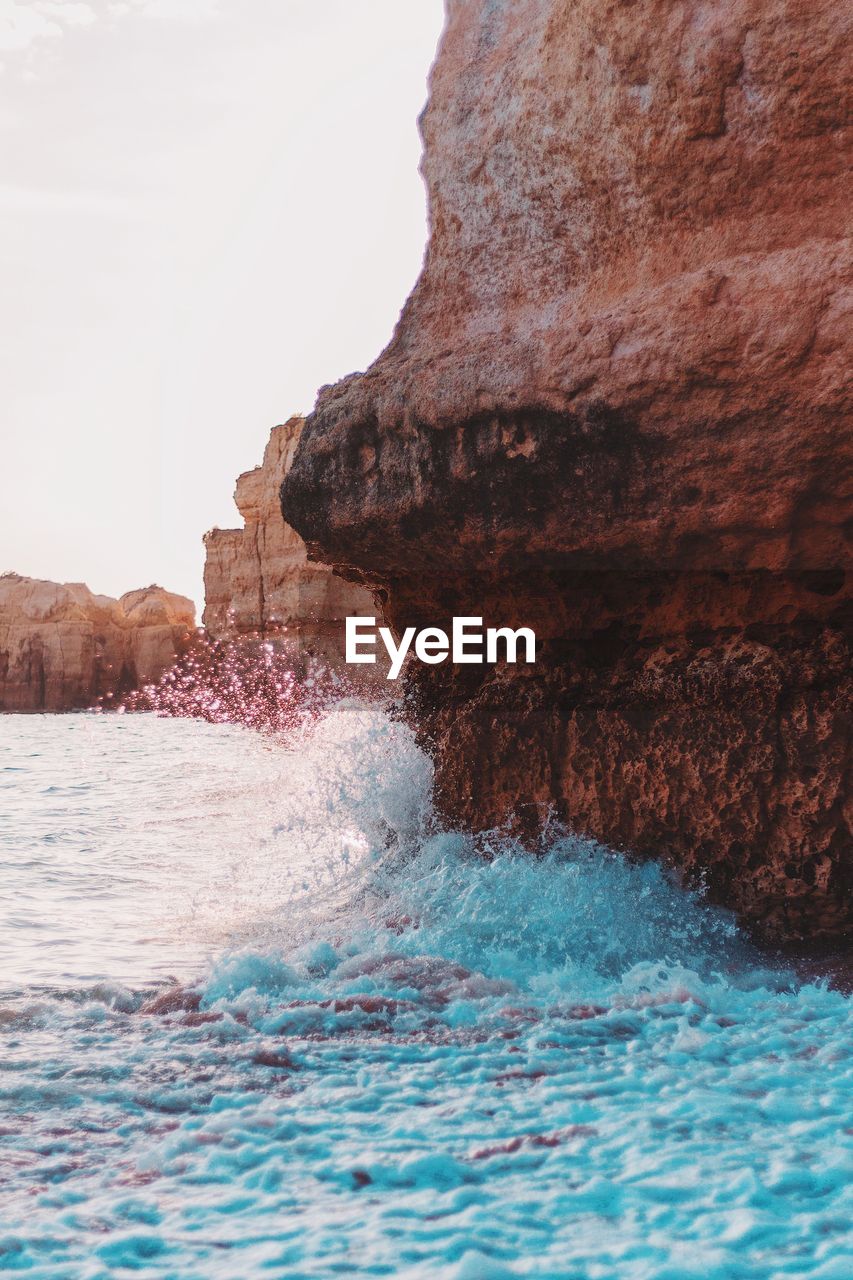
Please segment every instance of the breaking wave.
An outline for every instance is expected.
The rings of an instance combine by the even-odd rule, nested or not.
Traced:
[[[431,768],[406,727],[376,708],[347,699],[278,740],[231,726],[143,717],[13,718],[16,792],[23,806],[53,786],[50,822],[13,812],[14,834],[4,841],[6,940],[26,906],[14,901],[15,857],[26,847],[29,883],[43,874],[50,913],[41,951],[32,944],[0,1010],[3,1038],[0,1150],[5,1179],[0,1265],[42,1276],[106,1276],[123,1271],[186,1277],[381,1275],[497,1280],[509,1276],[649,1280],[808,1276],[828,1280],[852,1273],[849,1100],[853,1077],[850,1001],[821,982],[802,983],[755,952],[730,917],[680,888],[657,863],[633,864],[597,844],[560,834],[540,858],[493,834],[473,839],[441,829],[431,809]],[[108,944],[101,936],[120,905],[147,925]],[[79,945],[50,970],[50,944],[73,927]],[[82,764],[75,782],[64,775],[72,737]],[[168,892],[144,879],[152,860]],[[109,818],[123,799],[120,840]],[[79,879],[55,884],[73,866]]]

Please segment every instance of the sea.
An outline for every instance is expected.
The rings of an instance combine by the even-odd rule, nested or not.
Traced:
[[[561,831],[537,857],[494,832],[472,837],[444,829],[432,808],[430,764],[405,724],[381,707],[343,699],[286,736],[154,714],[0,715],[0,1270],[54,1280],[368,1277],[469,1280],[851,1280],[853,1271],[853,1022],[850,998],[825,979],[809,979],[752,946],[731,916],[681,888],[657,861],[639,863]]]

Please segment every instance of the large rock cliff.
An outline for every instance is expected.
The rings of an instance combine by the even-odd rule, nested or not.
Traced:
[[[64,711],[100,705],[108,706],[120,695],[159,678],[192,643],[195,630],[195,611],[192,601],[154,586],[127,593],[118,599],[92,593],[85,584],[61,584],[9,574],[0,575],[0,712],[41,711]]]
[[[294,641],[301,652],[321,657],[338,666],[343,660],[344,620],[348,615],[375,615],[373,594],[336,576],[327,565],[310,562],[304,542],[292,527],[282,521],[279,496],[281,482],[291,463],[305,420],[298,416],[273,428],[261,465],[239,476],[233,498],[245,524],[242,529],[212,529],[205,537],[206,560],[204,574],[205,593],[204,626],[214,640],[251,636],[282,636]]]
[[[414,706],[437,759],[437,799],[451,819],[478,827],[505,822],[532,833],[549,813],[616,846],[667,858],[774,940],[838,943],[851,921],[850,720],[851,322],[849,216],[850,67],[843,12],[830,0],[451,0],[423,124],[431,232],[424,270],[387,349],[368,371],[321,392],[283,488],[283,511],[317,555],[385,593],[387,615],[397,628],[468,614],[537,628],[541,646],[535,667],[411,667]]]

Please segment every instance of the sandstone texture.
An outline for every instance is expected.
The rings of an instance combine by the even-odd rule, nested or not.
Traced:
[[[0,575],[0,712],[65,711],[101,705],[107,706],[120,695],[158,679],[193,642],[195,630],[195,609],[191,600],[152,586],[127,593],[118,600],[91,592],[85,584],[61,584],[9,574]]]
[[[284,637],[294,642],[300,651],[341,665],[344,652],[344,619],[349,615],[375,616],[376,611],[372,593],[335,575],[327,565],[309,562],[306,546],[294,529],[282,521],[279,492],[284,475],[289,468],[305,421],[297,416],[272,430],[261,465],[238,477],[234,498],[245,525],[242,529],[214,529],[205,536],[206,559],[204,575],[205,593],[204,626],[214,640],[261,636]]]
[[[536,627],[541,643],[535,667],[410,667],[411,696],[423,735],[437,758],[437,797],[449,819],[479,828],[502,823],[534,832],[549,814],[618,848],[664,857],[775,942],[839,945],[851,927],[850,644],[851,413],[850,90],[849,15],[827,0],[452,0],[422,122],[431,231],[423,272],[388,347],[370,369],[321,392],[282,490],[283,511],[316,554],[379,591],[395,628],[466,614]]]

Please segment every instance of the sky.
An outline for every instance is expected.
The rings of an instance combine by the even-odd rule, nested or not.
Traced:
[[[368,365],[383,348],[419,271],[426,239],[425,194],[417,169],[421,147],[416,125],[444,15],[440,0],[0,0],[0,569],[61,581],[81,581],[110,596],[153,582],[202,602],[203,532],[240,524],[232,496],[237,474],[259,463],[272,425],[311,408],[318,387]]]

